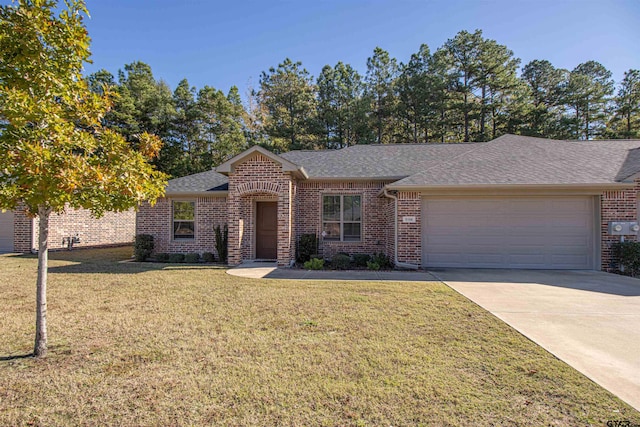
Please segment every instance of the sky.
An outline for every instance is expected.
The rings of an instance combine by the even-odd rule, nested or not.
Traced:
[[[93,64],[86,66],[87,74],[104,68],[114,74],[126,64],[138,60],[150,65],[156,78],[165,80],[173,89],[183,77],[198,88],[208,85],[226,91],[235,84],[244,96],[249,88],[258,86],[261,72],[277,66],[287,57],[302,64],[316,78],[325,64],[334,65],[339,61],[350,64],[362,74],[366,73],[366,61],[377,45],[401,62],[407,62],[424,42],[434,51],[461,30],[482,29],[484,36],[508,47],[525,64],[534,59],[547,59],[556,67],[571,69],[584,61],[597,60],[611,71],[617,83],[627,69],[640,68],[640,0],[444,0],[368,0],[290,0],[251,1],[233,0],[86,0],[91,16],[86,22],[92,41]]]

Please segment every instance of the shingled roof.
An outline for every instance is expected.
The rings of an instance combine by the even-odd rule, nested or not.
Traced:
[[[625,181],[640,171],[640,140],[576,141],[566,141],[510,135],[506,135],[489,142],[475,144],[475,148],[453,159],[443,159],[436,165],[391,184],[390,188],[454,186],[501,185],[594,185],[613,184]]]
[[[343,180],[348,179],[364,179],[395,180],[412,175],[428,168],[438,165],[444,160],[453,159],[473,149],[478,144],[468,143],[457,144],[392,144],[356,145],[337,150],[305,151],[293,151],[281,154],[280,156],[303,167],[311,179]]]
[[[166,190],[167,195],[175,195],[205,192],[224,192],[228,191],[228,179],[227,177],[212,170],[203,172],[169,180]]]
[[[370,145],[357,145],[337,150],[293,151],[276,156],[304,171],[309,180],[383,180],[394,181],[388,188],[422,188],[452,186],[469,187],[487,185],[608,185],[627,181],[640,172],[640,140],[571,141],[557,140],[511,135],[505,135],[489,142],[477,143]],[[167,195],[198,193],[227,192],[228,180],[226,176],[214,171],[208,171],[168,181]]]

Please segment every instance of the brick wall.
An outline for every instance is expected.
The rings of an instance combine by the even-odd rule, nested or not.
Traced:
[[[320,239],[320,245],[319,252],[326,258],[330,258],[338,252],[371,254],[381,252],[392,255],[393,249],[389,247],[389,238],[393,246],[393,228],[389,231],[389,226],[394,227],[389,217],[389,209],[393,210],[393,203],[391,199],[379,196],[381,190],[388,182],[341,182],[319,181],[300,181],[298,185],[295,207],[296,224],[295,229],[296,236],[309,233],[317,235]],[[362,239],[358,242],[325,241],[321,240],[322,224],[322,198],[324,194],[347,195],[362,195]]]
[[[638,215],[637,209],[638,203],[638,192],[640,189],[640,180],[636,180],[635,188],[616,191],[611,191],[605,192],[600,196],[601,218],[601,269],[604,271],[611,271],[615,269],[613,265],[612,248],[613,244],[620,241],[620,236],[611,236],[608,232],[608,225],[610,221],[638,221]],[[625,240],[637,241],[637,236],[625,236]]]
[[[247,259],[253,259],[255,255],[255,216],[253,211],[256,200],[277,200],[278,236],[277,263],[281,266],[289,265],[290,261],[294,258],[295,248],[292,229],[293,224],[292,199],[296,188],[291,174],[282,170],[282,166],[260,153],[255,153],[239,164],[235,164],[233,172],[229,174],[228,219],[229,217],[229,265],[236,265]]]
[[[166,198],[159,199],[154,207],[145,202],[138,210],[136,234],[150,234],[154,236],[154,253],[196,253],[211,252],[218,256],[215,246],[215,227],[219,225],[223,227],[227,220],[227,199],[223,197],[193,197],[191,198],[179,198],[174,200],[195,202],[195,238],[191,240],[173,240],[173,222],[172,203],[174,199]]]
[[[27,216],[23,206],[19,206],[14,212],[14,248],[15,252],[24,253],[29,253],[32,249],[32,233],[33,219]],[[36,220],[35,227],[37,228],[38,225]],[[35,245],[37,248],[37,240]]]
[[[63,239],[70,237],[78,236],[81,242],[72,244],[74,248],[124,245],[132,243],[134,238],[136,215],[133,209],[123,212],[107,212],[102,218],[93,218],[89,210],[83,209],[69,209],[61,214],[51,214],[49,224],[49,250],[56,250],[68,248],[66,241],[63,245]],[[14,211],[14,251],[26,253],[31,251],[33,242],[35,242],[33,249],[37,249],[39,232],[37,217],[34,225],[33,219],[26,215],[24,208],[20,207]],[[32,233],[34,233],[34,239],[32,243]]]
[[[398,262],[420,265],[422,261],[421,214],[422,199],[420,193],[416,192],[407,192],[401,191],[397,193],[398,201]],[[406,223],[401,220],[405,216],[415,217],[415,223]]]

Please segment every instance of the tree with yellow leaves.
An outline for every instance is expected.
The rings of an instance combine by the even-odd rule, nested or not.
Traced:
[[[86,208],[98,217],[107,211],[125,211],[145,200],[153,202],[163,194],[167,178],[148,162],[157,155],[162,143],[155,135],[145,134],[139,135],[139,145],[134,149],[117,133],[102,126],[101,121],[112,104],[108,87],[100,95],[90,90],[82,74],[84,62],[89,62],[90,39],[82,20],[88,13],[83,0],[67,0],[61,9],[56,0],[19,0],[10,5],[0,7],[0,209],[13,209],[20,205],[24,206],[29,214],[39,218],[36,330],[34,356],[43,357],[47,350],[47,304],[46,299],[49,216],[69,208]]]

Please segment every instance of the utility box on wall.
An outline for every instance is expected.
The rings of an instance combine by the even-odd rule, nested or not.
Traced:
[[[608,231],[610,235],[618,236],[631,235],[637,235],[640,228],[637,221],[610,221],[609,224]]]

